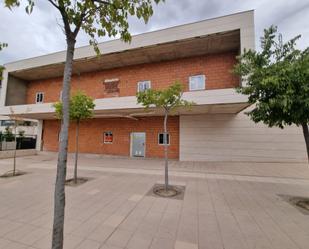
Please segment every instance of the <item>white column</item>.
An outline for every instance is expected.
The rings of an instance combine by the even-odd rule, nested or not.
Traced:
[[[8,71],[6,70],[4,70],[2,74],[3,79],[2,80],[1,94],[0,97],[0,107],[4,107],[5,106],[6,98],[7,87],[8,77]]]
[[[43,120],[38,120],[37,131],[36,149],[37,151],[41,151],[42,149],[42,140],[43,124]]]
[[[241,27],[240,32],[240,52],[243,53],[244,51],[244,49],[249,50],[249,49],[254,50],[255,50],[255,32],[254,17],[254,13],[255,12],[252,11],[248,12],[242,23],[243,26]],[[246,86],[247,82],[245,79],[241,82],[242,87],[243,86]]]

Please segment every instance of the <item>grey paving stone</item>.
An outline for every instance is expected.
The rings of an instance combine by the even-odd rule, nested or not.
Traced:
[[[94,248],[111,249],[192,249],[307,249],[309,242],[309,223],[306,216],[283,200],[277,195],[307,196],[309,191],[309,170],[307,165],[286,164],[228,163],[207,163],[171,162],[171,182],[187,185],[184,200],[176,200],[144,196],[154,184],[163,180],[162,160],[143,160],[88,157],[81,156],[79,169],[82,176],[95,178],[76,188],[66,188],[65,237],[65,249],[90,249]],[[31,174],[25,175],[18,179],[0,179],[0,248],[51,249],[51,231],[53,219],[53,193],[54,189],[56,157],[49,155],[39,155],[28,158],[18,158],[17,162],[21,170],[31,171]],[[0,160],[0,171],[10,167],[11,162],[7,160]],[[69,176],[73,168],[73,161],[70,157],[68,169]]]

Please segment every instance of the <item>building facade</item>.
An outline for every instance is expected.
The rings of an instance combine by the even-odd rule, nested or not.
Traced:
[[[136,100],[136,93],[149,88],[163,89],[178,81],[183,85],[185,99],[196,103],[191,109],[178,108],[168,122],[170,154],[171,158],[187,161],[278,161],[298,162],[306,160],[305,146],[300,129],[293,127],[284,130],[267,128],[263,125],[256,125],[244,114],[245,108],[250,108],[247,102],[247,97],[236,93],[234,88],[243,84],[232,72],[237,56],[245,49],[254,49],[254,11],[250,11],[134,36],[130,45],[117,40],[110,41],[99,44],[102,55],[98,58],[90,46],[75,49],[71,93],[81,90],[95,100],[94,118],[81,122],[80,135],[80,152],[99,154],[157,158],[163,157],[164,152],[162,139],[163,125],[162,110],[153,108],[146,111]],[[53,103],[61,99],[62,78],[65,55],[64,51],[52,54],[7,64],[4,76],[1,100],[0,115],[11,115],[38,120],[38,137],[37,150],[50,151],[57,151],[60,122],[56,118]],[[75,147],[74,140],[75,124],[71,123],[69,135],[69,151],[73,152]]]

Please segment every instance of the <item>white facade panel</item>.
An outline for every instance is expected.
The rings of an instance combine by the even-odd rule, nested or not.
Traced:
[[[256,124],[252,121],[242,112],[236,115],[232,114],[193,115],[184,116],[180,116],[180,161],[236,161],[269,162],[306,162],[307,160],[304,140],[301,128],[295,126],[291,127],[287,127],[283,130],[279,128],[269,128],[262,124]]]

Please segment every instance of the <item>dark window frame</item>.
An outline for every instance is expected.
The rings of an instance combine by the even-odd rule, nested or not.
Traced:
[[[36,104],[44,103],[44,92],[36,92],[36,96],[35,100]]]
[[[160,132],[159,134],[158,132],[158,145],[164,145],[162,146],[166,145],[164,143],[164,132]],[[167,143],[168,141],[167,145],[170,145],[170,133],[167,133]]]

